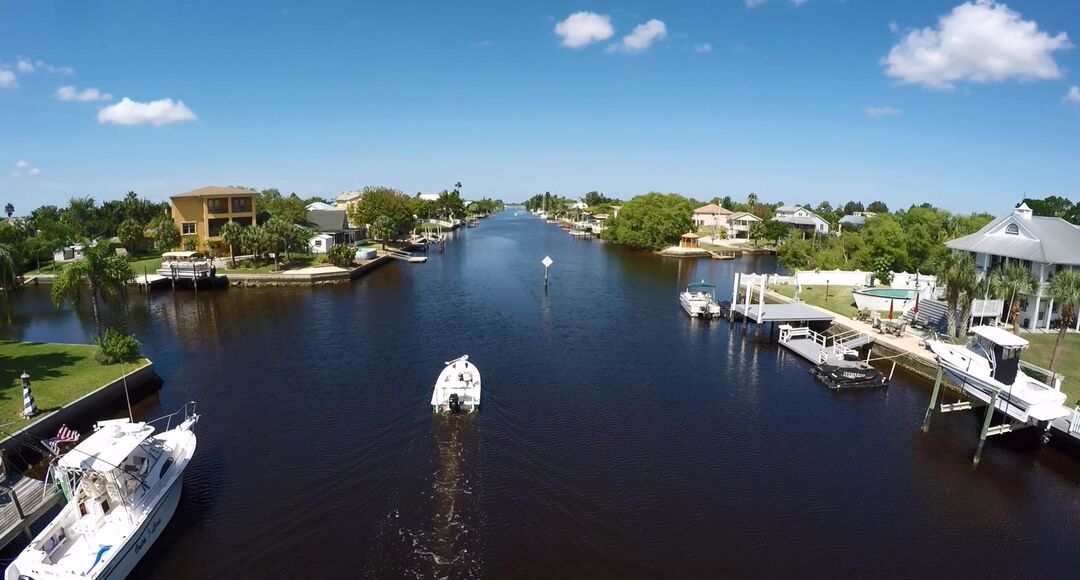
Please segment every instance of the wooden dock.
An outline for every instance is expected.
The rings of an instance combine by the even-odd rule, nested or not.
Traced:
[[[53,507],[59,504],[63,497],[55,486],[46,494],[44,482],[18,474],[7,477],[0,485],[0,547],[5,547],[21,534],[31,538],[29,527]]]

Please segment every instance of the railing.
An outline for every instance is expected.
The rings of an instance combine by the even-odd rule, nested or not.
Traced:
[[[190,401],[185,403],[182,408],[167,415],[162,416],[146,422],[149,426],[162,421],[166,421],[166,428],[162,431],[168,431],[171,427],[171,422],[173,417],[182,413],[184,414],[184,420],[186,420],[196,416],[196,402]]]

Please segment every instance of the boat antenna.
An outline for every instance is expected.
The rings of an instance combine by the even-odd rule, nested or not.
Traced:
[[[122,378],[129,416],[129,421],[134,424],[130,395],[126,378],[127,374],[124,365],[123,356],[119,357],[122,373]]]

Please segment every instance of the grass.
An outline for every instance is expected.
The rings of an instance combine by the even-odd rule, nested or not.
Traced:
[[[312,255],[295,254],[290,256],[291,259],[288,264],[282,263],[280,269],[276,268],[272,260],[268,262],[264,262],[256,264],[250,261],[245,261],[238,264],[240,267],[233,269],[225,269],[219,270],[220,273],[227,274],[231,273],[238,274],[272,274],[287,270],[292,270],[319,265],[316,257]]]
[[[1068,394],[1067,402],[1070,406],[1080,398],[1080,352],[1080,334],[1070,333],[1065,336],[1058,358],[1056,371],[1066,376],[1062,385],[1062,391]],[[1030,342],[1030,348],[1022,354],[1022,360],[1049,369],[1049,364],[1058,334],[1025,333],[1021,336]]]
[[[131,257],[129,261],[137,276],[142,276],[145,268],[147,273],[154,274],[162,262],[161,255],[153,255],[148,257]],[[56,274],[67,264],[57,264],[50,261],[42,265],[40,269],[31,270],[23,274],[23,276],[31,276],[41,274]]]
[[[826,299],[826,286],[802,286],[801,299],[808,304],[824,308],[836,313],[853,318],[857,317],[858,311],[851,293],[853,286],[828,286],[828,295]],[[796,287],[792,285],[778,285],[770,288],[775,292],[789,298],[793,297]]]
[[[30,375],[32,391],[37,405],[42,414],[57,409],[110,382],[121,377],[121,365],[101,365],[94,358],[96,346],[24,342],[4,340],[0,342],[0,424],[6,432],[23,427],[34,420],[22,419],[22,386],[20,376],[25,371]],[[149,363],[143,359],[136,365],[124,365],[128,372]]]

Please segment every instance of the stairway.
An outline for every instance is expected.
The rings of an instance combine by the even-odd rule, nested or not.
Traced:
[[[947,316],[948,308],[946,302],[930,299],[920,299],[919,303],[918,320],[927,327],[932,327],[940,334],[944,335],[947,331]],[[910,325],[914,323],[916,317],[913,306],[903,314],[902,319]]]

